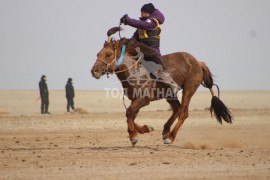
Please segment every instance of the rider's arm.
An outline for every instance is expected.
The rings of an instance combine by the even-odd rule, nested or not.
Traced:
[[[133,27],[146,30],[152,30],[156,28],[158,26],[156,22],[152,19],[148,19],[145,21],[138,20],[127,17],[127,24]]]

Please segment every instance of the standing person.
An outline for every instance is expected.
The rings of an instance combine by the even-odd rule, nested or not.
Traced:
[[[75,97],[74,88],[72,82],[72,78],[68,78],[67,84],[66,84],[65,88],[66,92],[67,104],[67,112],[70,112],[70,106],[74,112],[74,109],[75,111],[74,104],[73,98]]]
[[[47,80],[45,75],[42,75],[41,79],[39,83],[40,96],[41,100],[41,114],[50,114],[50,112],[48,112],[49,102],[49,94],[48,87],[46,81]]]
[[[160,47],[160,43],[161,25],[164,23],[165,19],[164,15],[157,9],[155,7],[152,3],[147,3],[149,4],[144,4],[141,9],[141,15],[140,20],[133,19],[128,16],[127,14],[123,16],[120,20],[120,23],[136,28],[136,30],[132,37],[133,38],[137,40],[137,41],[145,44],[152,48],[158,55],[159,56],[153,57],[145,57],[146,62],[147,61],[152,61],[156,63],[161,65],[163,67],[163,71],[159,73],[160,78],[166,83],[170,85],[173,90],[175,96],[180,88],[170,75],[170,73],[166,72],[166,68],[162,62],[161,59]]]

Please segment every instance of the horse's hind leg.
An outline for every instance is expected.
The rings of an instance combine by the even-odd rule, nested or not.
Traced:
[[[164,128],[162,133],[163,139],[164,141],[170,134],[170,129],[175,120],[179,115],[180,101],[179,103],[178,99],[167,99],[167,102],[170,104],[173,111],[172,115],[171,116],[168,120],[164,125]]]
[[[148,129],[148,126],[145,126],[141,127],[134,123],[134,121],[138,112],[139,112],[139,109],[149,104],[149,99],[145,98],[141,98],[133,101],[132,102],[128,109],[127,108],[126,115],[127,119],[128,131],[131,143],[134,145],[138,142],[138,137],[137,132],[141,133],[148,132],[152,131]]]
[[[167,144],[171,144],[173,143],[179,129],[182,125],[187,117],[189,116],[188,111],[188,109],[191,98],[195,92],[197,88],[199,85],[196,86],[196,83],[195,85],[191,83],[189,87],[191,88],[186,87],[183,89],[182,104],[180,106],[178,121],[175,126],[173,130],[170,134],[165,140],[164,143]]]

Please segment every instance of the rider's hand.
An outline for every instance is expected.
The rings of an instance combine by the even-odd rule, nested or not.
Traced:
[[[123,23],[125,25],[127,25],[127,21],[128,15],[126,13],[120,20],[121,25]]]

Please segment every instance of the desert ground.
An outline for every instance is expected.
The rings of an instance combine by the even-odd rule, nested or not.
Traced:
[[[220,124],[210,115],[209,110],[211,96],[209,92],[197,92],[192,99],[190,106],[190,115],[181,128],[174,143],[170,145],[163,144],[161,133],[164,125],[171,113],[169,105],[163,100],[157,101],[142,109],[137,118],[136,122],[153,126],[155,130],[148,134],[139,135],[139,142],[134,148],[129,141],[122,96],[102,91],[76,91],[75,104],[78,112],[66,113],[66,101],[64,91],[50,90],[50,115],[40,115],[40,107],[39,94],[38,90],[0,90],[0,179],[131,179],[270,179],[270,91],[223,91],[220,98],[230,109],[235,119],[232,124]],[[125,102],[128,106],[130,101],[125,98]]]

